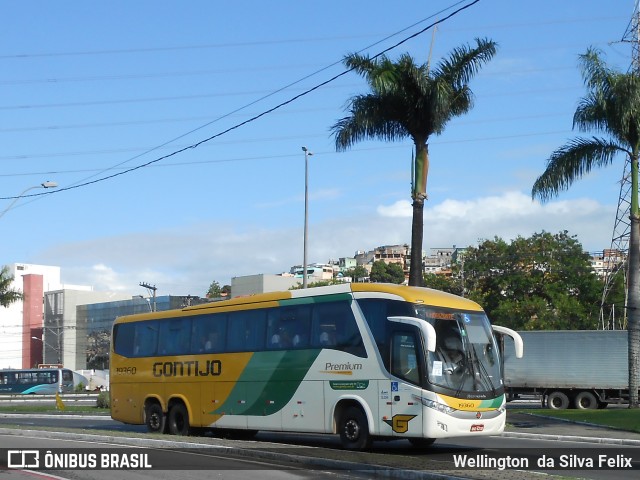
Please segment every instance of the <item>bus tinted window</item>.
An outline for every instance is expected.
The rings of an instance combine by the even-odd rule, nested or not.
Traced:
[[[135,323],[134,342],[134,347],[133,356],[151,356],[156,354],[158,342],[158,321],[147,321],[145,322],[141,322]]]
[[[323,348],[331,348],[344,351],[362,357],[366,357],[366,354],[361,336],[351,309],[349,302],[332,302],[330,303],[321,303],[313,306],[311,341],[312,346]]]
[[[266,310],[247,310],[245,311],[234,312],[229,314],[227,351],[235,352],[248,351],[258,351],[263,350],[265,345],[266,325]]]
[[[225,347],[224,342],[226,337],[227,319],[227,314],[216,314],[214,315],[206,315],[193,317],[193,321],[191,345],[191,353],[208,353],[213,352],[220,353],[225,351]]]
[[[113,332],[114,351],[118,354],[127,357],[133,356],[134,347],[135,327],[135,323],[124,323],[115,325]]]
[[[385,366],[389,372],[390,368],[389,361],[390,353],[388,323],[387,318],[390,316],[407,316],[416,317],[415,311],[409,303],[399,301],[380,299],[364,299],[357,301],[363,313],[376,342]]]
[[[158,349],[160,355],[178,355],[190,353],[191,335],[191,318],[176,318],[165,320],[160,322],[159,339]]]
[[[268,310],[267,349],[277,349],[308,348],[310,343],[311,305],[301,305]]]

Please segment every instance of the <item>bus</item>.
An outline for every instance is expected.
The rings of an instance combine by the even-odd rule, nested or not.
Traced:
[[[506,414],[501,359],[495,332],[514,338],[517,356],[522,357],[522,340],[514,330],[491,325],[480,305],[467,299],[427,288],[371,283],[350,284],[259,294],[167,311],[118,317],[113,324],[110,371],[111,418],[129,424],[146,425],[149,432],[185,435],[206,429],[216,434],[248,438],[261,430],[338,434],[343,448],[357,450],[370,448],[373,439],[407,439],[416,446],[427,446],[441,438],[500,434],[504,429]]]
[[[85,378],[69,369],[60,367],[49,367],[44,368],[28,369],[14,369],[0,370],[0,394],[42,394],[46,395],[50,394],[74,392],[81,383],[86,386],[88,384]]]

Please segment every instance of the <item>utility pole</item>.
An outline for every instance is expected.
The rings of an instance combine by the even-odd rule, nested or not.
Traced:
[[[147,289],[150,295],[151,295],[151,291],[152,293],[153,300],[152,305],[152,311],[155,312],[156,310],[156,294],[157,288],[155,285],[151,285],[145,282],[141,282],[139,285]]]
[[[627,290],[625,287],[625,306],[622,310],[622,318],[616,325],[615,312],[615,304],[608,308],[608,296],[618,275],[622,275],[626,286],[628,275],[628,253],[629,249],[631,201],[631,162],[627,155],[624,165],[622,177],[620,183],[620,190],[616,217],[614,225],[610,250],[603,252],[603,261],[605,272],[604,284],[600,312],[600,321],[603,329],[622,329],[626,328],[627,311],[626,307],[627,301]],[[636,0],[633,15],[621,42],[631,44],[632,53],[631,60],[631,72],[640,77],[640,0]]]

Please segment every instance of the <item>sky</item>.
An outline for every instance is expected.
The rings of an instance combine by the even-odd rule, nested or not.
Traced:
[[[156,285],[158,295],[204,295],[212,281],[228,285],[235,276],[282,273],[303,262],[305,146],[314,154],[308,158],[309,226],[308,261],[322,263],[385,245],[410,243],[411,214],[410,195],[412,142],[363,141],[345,152],[336,152],[331,126],[346,114],[345,108],[350,97],[368,92],[364,80],[341,64],[345,55],[356,52],[373,56],[383,52],[392,60],[407,52],[419,62],[436,64],[457,47],[485,37],[498,43],[497,55],[469,82],[476,102],[469,114],[452,119],[443,133],[429,140],[431,164],[424,218],[424,248],[476,246],[482,239],[527,237],[536,232],[569,231],[590,253],[610,247],[624,166],[622,158],[609,167],[591,173],[545,204],[531,198],[531,188],[553,150],[582,133],[572,130],[572,116],[584,90],[577,57],[591,46],[600,49],[609,65],[627,72],[631,57],[631,44],[623,41],[636,0],[540,0],[532,2],[505,0],[457,0],[212,2],[208,1],[26,1],[1,3],[0,48],[0,264],[25,263],[60,266],[64,284],[89,285],[96,290],[147,294],[140,282]],[[429,26],[466,5],[471,5],[439,24],[434,35]],[[58,188],[39,188],[46,181],[57,183]]]

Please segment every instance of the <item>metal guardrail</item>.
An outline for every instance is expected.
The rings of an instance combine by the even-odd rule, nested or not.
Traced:
[[[0,394],[0,406],[31,404],[47,404],[56,402],[56,395],[36,395],[6,394]],[[70,393],[66,394],[61,394],[60,397],[66,405],[95,405],[97,401],[98,395],[97,393],[87,393],[73,394]]]

